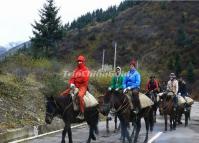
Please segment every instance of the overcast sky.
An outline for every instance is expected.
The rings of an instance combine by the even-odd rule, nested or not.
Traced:
[[[0,45],[2,46],[6,46],[11,42],[27,41],[32,35],[32,29],[31,24],[33,24],[35,20],[39,20],[39,14],[38,10],[39,10],[43,8],[43,4],[47,1],[45,0],[0,0]],[[113,5],[118,5],[122,0],[55,0],[55,5],[60,8],[59,14],[62,18],[62,23],[64,24],[71,21],[76,18],[87,12],[95,10],[99,8],[106,9],[110,6]]]

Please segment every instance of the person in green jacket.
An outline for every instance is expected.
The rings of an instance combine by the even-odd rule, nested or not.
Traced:
[[[121,74],[121,67],[117,66],[116,69],[116,75],[113,76],[111,83],[111,85],[108,89],[109,91],[113,90],[118,91],[123,89],[123,76]]]

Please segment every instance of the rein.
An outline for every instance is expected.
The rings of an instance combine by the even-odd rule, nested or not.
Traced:
[[[64,115],[67,110],[71,107],[72,103],[72,101],[70,104],[65,107],[63,113],[61,115],[62,119]],[[61,109],[54,98],[53,97],[53,101],[47,101],[50,102],[55,103],[56,109],[61,110]],[[46,112],[46,114],[52,117],[53,117],[53,114],[55,113],[50,113]]]
[[[127,108],[124,107],[127,107],[129,105],[127,101],[126,104],[124,104],[127,98],[124,99],[122,103],[116,111],[112,111],[112,114],[115,114],[119,112],[125,108],[125,110],[124,111],[127,109]],[[123,104],[124,104],[124,105]],[[114,106],[114,105],[113,105]]]

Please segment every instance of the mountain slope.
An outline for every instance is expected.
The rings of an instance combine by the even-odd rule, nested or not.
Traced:
[[[0,55],[6,52],[7,50],[7,49],[1,46],[0,47]]]
[[[199,69],[196,69],[199,65],[199,60],[198,56],[199,50],[198,46],[199,44],[199,14],[197,10],[199,6],[199,2],[145,2],[128,9],[120,14],[115,18],[106,22],[88,26],[83,29],[68,32],[60,50],[60,57],[65,57],[66,61],[71,61],[70,57],[72,57],[80,53],[84,53],[90,59],[95,59],[91,64],[101,63],[102,57],[102,50],[105,49],[105,63],[112,64],[113,62],[114,49],[112,46],[112,41],[117,41],[118,45],[117,52],[117,65],[127,65],[132,57],[136,57],[139,61],[140,67],[146,69],[153,71],[159,75],[161,79],[167,80],[169,72],[175,71],[175,67],[168,69],[169,61],[174,61],[179,55],[181,68],[180,73],[186,78],[186,69],[189,62],[193,62],[195,69],[195,74],[197,79]]]

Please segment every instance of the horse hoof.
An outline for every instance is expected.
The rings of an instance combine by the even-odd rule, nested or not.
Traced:
[[[90,138],[92,138],[92,140],[96,140],[96,137],[94,135]]]

